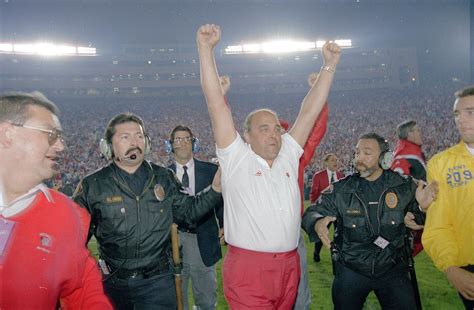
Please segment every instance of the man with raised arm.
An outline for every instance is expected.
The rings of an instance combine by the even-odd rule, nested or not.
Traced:
[[[244,124],[244,141],[236,131],[230,110],[224,99],[214,58],[214,48],[220,39],[221,33],[219,26],[206,24],[200,27],[197,33],[197,42],[200,60],[202,89],[206,98],[217,146],[217,154],[222,170],[222,182],[224,199],[226,207],[224,214],[226,240],[229,245],[223,268],[224,293],[232,309],[244,309],[261,307],[275,309],[292,309],[294,302],[300,274],[299,259],[296,251],[300,232],[301,213],[300,208],[300,194],[298,186],[298,173],[299,159],[311,129],[326,101],[338,62],[340,50],[338,44],[326,43],[322,50],[324,62],[319,78],[304,99],[298,116],[294,125],[287,134],[281,135],[281,126],[275,112],[267,109],[255,110],[248,115]]]

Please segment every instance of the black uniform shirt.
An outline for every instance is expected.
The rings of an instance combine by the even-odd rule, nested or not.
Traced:
[[[384,190],[384,173],[380,177],[373,181],[369,181],[364,178],[361,178],[359,189],[362,194],[362,198],[364,202],[368,209],[370,223],[374,230],[374,232],[377,232],[379,228],[378,226],[377,213],[378,206],[380,198]]]
[[[113,166],[116,174],[119,180],[124,181],[137,197],[143,192],[145,184],[148,178],[148,173],[144,161],[133,174],[130,174],[124,170],[120,168],[115,164]]]

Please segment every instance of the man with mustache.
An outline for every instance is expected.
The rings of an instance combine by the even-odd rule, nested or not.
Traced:
[[[105,132],[105,137],[99,145],[104,158],[112,161],[109,165],[85,177],[79,185],[74,196],[75,201],[85,208],[91,215],[90,235],[93,234],[97,240],[100,257],[99,264],[103,274],[105,291],[117,309],[176,309],[176,296],[170,251],[171,247],[170,226],[174,222],[190,226],[215,208],[222,200],[220,192],[220,173],[216,173],[212,185],[193,197],[187,195],[172,171],[143,159],[150,151],[150,140],[145,131],[142,119],[131,113],[124,113],[116,116],[109,122]]]
[[[385,139],[375,133],[361,135],[357,144],[354,162],[358,173],[347,177],[335,183],[322,193],[317,203],[306,210],[303,219],[302,226],[312,240],[319,238],[331,251],[335,275],[332,291],[332,297],[335,309],[362,309],[369,292],[374,291],[383,309],[416,309],[415,298],[407,271],[408,269],[405,246],[405,235],[406,227],[403,219],[408,211],[418,215],[422,212],[419,207],[425,210],[436,196],[437,186],[436,182],[425,187],[420,182],[417,188],[412,178],[405,178],[389,169],[391,164],[389,146]],[[335,221],[334,244],[329,238],[328,224]]]

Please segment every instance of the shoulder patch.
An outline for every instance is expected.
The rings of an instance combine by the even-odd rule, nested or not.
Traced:
[[[83,180],[81,180],[77,186],[72,196],[73,201],[74,200],[76,196],[77,196],[83,192]]]

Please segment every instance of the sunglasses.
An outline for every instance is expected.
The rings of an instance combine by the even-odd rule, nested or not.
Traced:
[[[63,132],[59,129],[55,128],[51,129],[46,129],[33,126],[24,125],[18,124],[13,124],[11,125],[28,129],[40,131],[48,134],[48,142],[50,146],[54,145],[57,141],[59,139],[63,144],[65,141]]]

